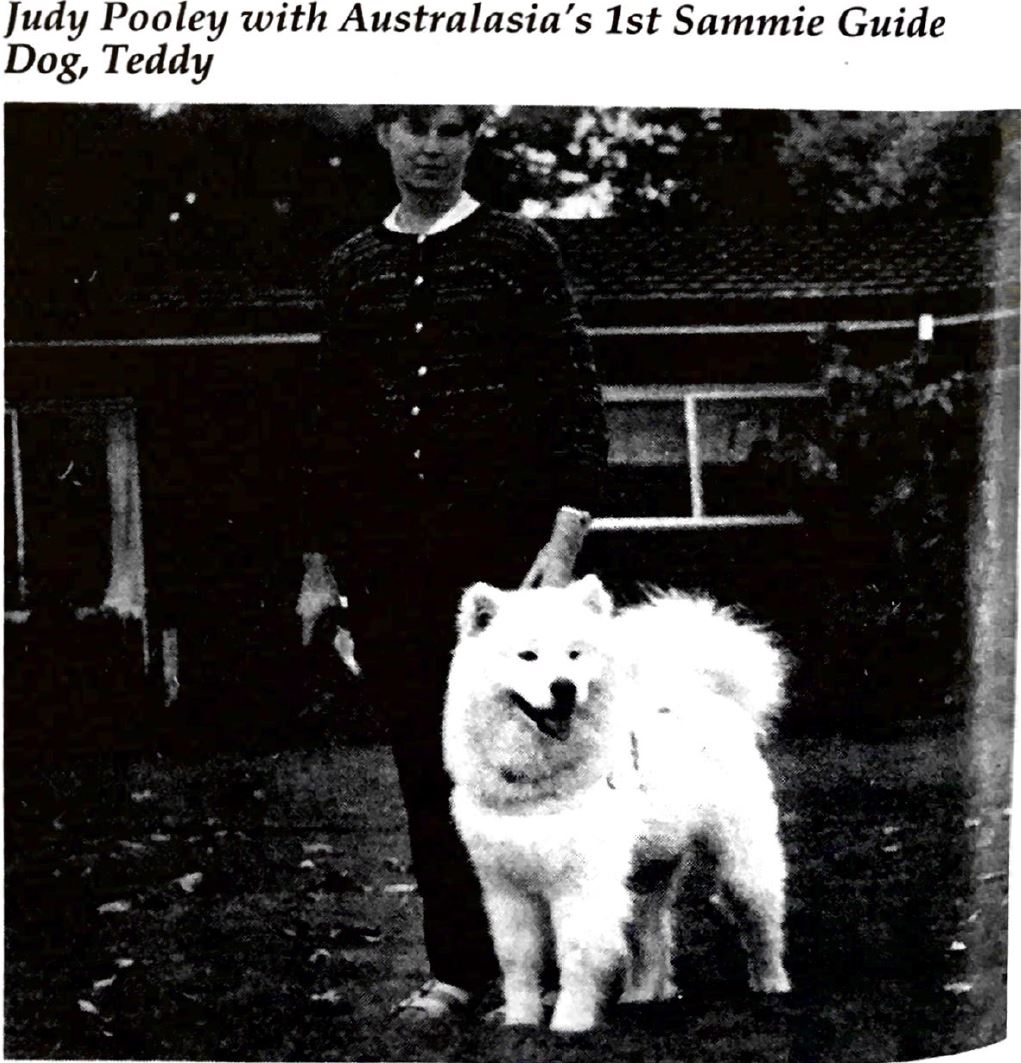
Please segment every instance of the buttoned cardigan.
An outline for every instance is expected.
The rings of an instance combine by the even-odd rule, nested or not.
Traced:
[[[316,427],[310,469],[320,484],[317,496],[332,498],[333,539],[356,526],[365,529],[416,518],[468,520],[483,508],[511,512],[523,505],[553,511],[564,503],[595,510],[606,456],[605,426],[589,346],[553,240],[533,222],[482,206],[452,228],[424,237],[392,231],[378,223],[344,243],[329,260],[323,283],[323,331],[315,382]],[[335,525],[340,510],[347,530]]]

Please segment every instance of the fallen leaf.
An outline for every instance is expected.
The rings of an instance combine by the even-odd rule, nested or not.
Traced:
[[[115,966],[124,969],[129,968],[135,964],[135,960],[130,958],[117,958],[115,961]]]
[[[170,835],[159,833],[154,833],[150,835],[151,841],[162,843],[168,842],[172,839]]]
[[[329,931],[329,939],[342,945],[355,946],[378,943],[382,938],[382,932],[379,928],[362,926],[351,924],[344,924]]]
[[[108,988],[113,985],[116,980],[116,975],[104,979],[100,979],[93,982],[93,989],[94,991]]]
[[[98,908],[99,913],[120,913],[129,911],[131,908],[131,902],[128,900],[117,900],[101,904]]]
[[[134,802],[138,803],[151,800],[155,797],[155,793],[150,789],[131,792],[131,798]]]
[[[405,895],[413,893],[417,891],[417,885],[414,883],[395,883],[386,885],[383,892],[394,895]]]
[[[83,1012],[90,1014],[99,1014],[99,1009],[90,1001],[83,999],[79,999],[78,1002],[79,1009]]]
[[[180,877],[180,878],[173,880],[175,884],[179,885],[185,892],[190,893],[201,883],[203,876],[203,872],[193,872]]]
[[[299,867],[305,869],[315,869],[317,866],[314,861],[307,859],[300,862]]]
[[[970,982],[951,982],[943,986],[944,991],[950,992],[959,995],[970,992],[973,987]]]
[[[314,842],[312,843],[302,843],[302,850],[306,853],[321,853],[332,854],[335,850],[330,844],[322,842]]]
[[[963,951],[967,949],[966,943],[956,940],[951,943],[949,947],[949,951]]]
[[[310,999],[313,1001],[334,1004],[342,1002],[345,998],[339,989],[332,988],[320,993],[312,993]]]

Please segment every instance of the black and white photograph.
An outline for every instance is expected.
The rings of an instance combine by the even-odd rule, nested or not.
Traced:
[[[7,103],[4,108],[4,1057],[42,1059],[580,1061],[629,1060],[891,1063],[982,1049],[1007,1037],[1008,852],[1015,692],[1021,112],[414,103]]]

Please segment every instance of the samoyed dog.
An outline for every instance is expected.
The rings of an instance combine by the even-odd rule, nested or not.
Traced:
[[[741,623],[711,601],[672,593],[652,594],[644,604],[618,611],[597,576],[588,576],[567,587],[506,591],[478,583],[462,595],[444,718],[444,757],[453,782],[452,812],[477,872],[502,973],[507,1025],[534,1025],[543,1019],[540,976],[550,944],[561,976],[550,1029],[565,1032],[589,1030],[598,1021],[611,985],[623,975],[622,1003],[673,998],[673,903],[697,839],[712,847],[719,867],[716,899],[738,925],[747,951],[750,988],[767,993],[790,989],[784,963],[785,865],[772,778],[759,746],[783,695],[784,657],[763,629]]]

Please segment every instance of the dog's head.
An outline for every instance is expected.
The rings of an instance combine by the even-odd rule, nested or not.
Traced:
[[[575,714],[588,712],[606,677],[607,660],[603,651],[603,628],[613,609],[613,602],[597,577],[592,575],[563,588],[541,588],[506,592],[480,582],[464,592],[458,616],[459,652],[470,655],[475,663],[472,670],[487,696],[503,700],[549,738],[564,742],[570,735]]]

